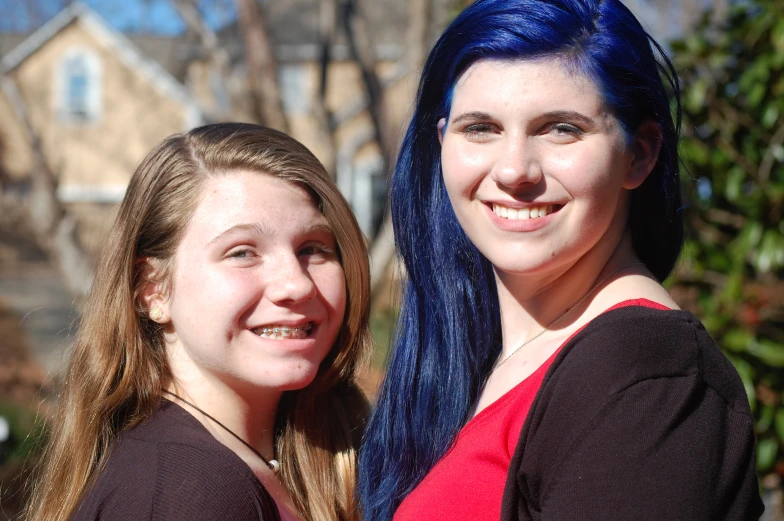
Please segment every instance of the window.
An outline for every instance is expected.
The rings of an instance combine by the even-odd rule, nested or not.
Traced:
[[[60,64],[59,85],[56,91],[59,95],[58,112],[62,121],[77,124],[95,122],[99,119],[102,107],[101,76],[100,61],[94,53],[88,50],[75,49],[66,53]]]

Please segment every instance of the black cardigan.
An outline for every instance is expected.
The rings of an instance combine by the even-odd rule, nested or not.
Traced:
[[[214,438],[199,421],[178,405],[167,400],[161,400],[161,404],[154,414],[134,428],[122,433],[114,444],[106,465],[86,494],[70,521],[214,521],[280,521],[279,512],[273,500],[248,466],[237,455]]]
[[[696,317],[686,311],[666,311],[633,306],[608,312],[598,317],[563,347],[547,374],[526,419],[509,469],[503,497],[501,520],[605,521],[609,520],[660,521],[670,520],[703,521],[758,519],[763,510],[755,468],[754,423],[744,388],[733,366],[720,351]]]

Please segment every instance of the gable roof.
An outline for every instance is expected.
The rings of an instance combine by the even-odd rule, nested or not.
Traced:
[[[204,119],[196,101],[190,94],[187,89],[157,62],[144,55],[126,36],[112,28],[99,14],[81,2],[74,2],[37,30],[31,34],[0,60],[0,68],[5,73],[12,71],[45,44],[64,29],[73,23],[78,23],[95,38],[110,49],[127,67],[148,80],[160,93],[180,102],[188,107],[193,124],[197,124]]]

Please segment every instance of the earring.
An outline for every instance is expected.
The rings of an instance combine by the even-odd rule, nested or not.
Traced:
[[[163,315],[163,314],[162,310],[158,307],[154,307],[150,310],[149,315],[152,320],[157,321],[161,319]]]

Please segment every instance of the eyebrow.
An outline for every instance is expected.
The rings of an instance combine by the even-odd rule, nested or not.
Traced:
[[[209,245],[218,241],[226,236],[242,231],[247,231],[257,235],[265,236],[269,236],[273,235],[273,231],[268,227],[260,223],[245,223],[235,225],[224,231],[215,237],[207,243]],[[327,233],[334,236],[332,229],[328,225],[322,224],[315,224],[304,228],[301,233],[301,235],[307,235],[315,233]]]
[[[260,223],[245,223],[232,226],[215,237],[208,242],[207,245],[213,244],[226,236],[242,231],[248,231],[257,235],[268,236],[272,235],[272,231],[268,228]]]
[[[585,124],[595,124],[595,120],[576,111],[564,110],[557,110],[542,114],[540,117],[551,119],[560,119],[581,122]],[[470,112],[464,113],[452,120],[451,124],[455,124],[466,121],[472,121],[493,119],[493,116],[487,113],[479,111],[472,111]]]
[[[551,119],[561,119],[581,122],[585,124],[595,124],[594,119],[575,111],[565,110],[558,110],[545,113],[541,116]]]
[[[491,119],[492,117],[487,113],[479,111],[472,111],[470,112],[464,113],[454,119],[449,123],[456,124],[465,121],[471,121]]]
[[[326,233],[330,235],[334,236],[334,233],[330,226],[325,224],[316,224],[307,227],[302,230],[302,235],[307,235],[315,233]]]

